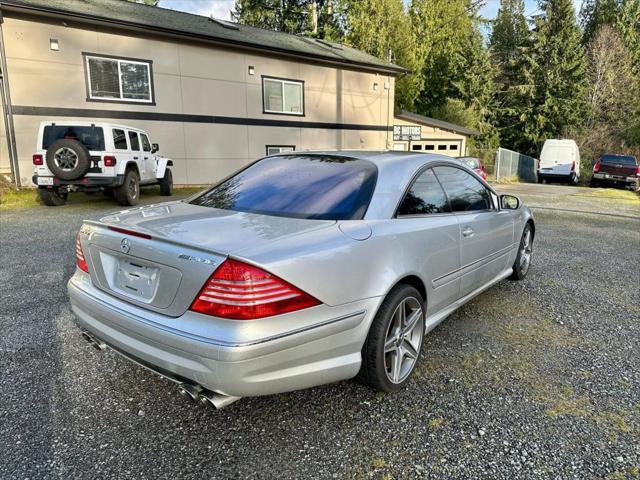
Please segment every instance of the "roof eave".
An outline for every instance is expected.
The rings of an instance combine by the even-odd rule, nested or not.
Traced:
[[[353,61],[345,59],[340,60],[319,55],[309,55],[293,50],[254,44],[250,42],[240,42],[213,36],[199,34],[172,29],[165,27],[149,25],[68,11],[53,8],[30,5],[14,0],[0,0],[0,8],[9,11],[19,11],[35,12],[53,17],[74,17],[93,23],[115,25],[126,29],[145,32],[153,32],[157,34],[179,38],[195,40],[221,46],[226,46],[263,52],[271,52],[283,56],[309,60],[325,64],[348,66],[352,68],[380,73],[385,73],[397,76],[411,72],[407,69],[396,65],[385,66]]]

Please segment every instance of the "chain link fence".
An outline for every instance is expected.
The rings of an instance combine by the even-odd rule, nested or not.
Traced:
[[[498,182],[502,180],[515,180],[529,182],[537,182],[537,159],[503,148],[498,148],[495,157],[494,169],[493,170],[495,181]]]

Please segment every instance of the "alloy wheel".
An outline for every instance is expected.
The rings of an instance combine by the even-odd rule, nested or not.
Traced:
[[[526,274],[530,265],[531,261],[532,251],[531,230],[527,229],[525,233],[520,251],[520,269],[522,274]]]
[[[71,171],[75,169],[78,163],[78,157],[76,153],[72,150],[66,147],[62,147],[55,152],[54,157],[55,164],[63,171]]]
[[[394,312],[386,334],[384,346],[384,356],[385,370],[389,381],[395,384],[401,383],[409,376],[417,362],[424,330],[423,313],[421,303],[415,297],[409,297],[402,300]]]

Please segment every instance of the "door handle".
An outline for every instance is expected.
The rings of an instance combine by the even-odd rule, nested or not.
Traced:
[[[472,237],[474,234],[474,232],[472,228],[468,226],[467,226],[463,229],[462,233],[464,237]]]
[[[136,156],[133,157],[134,160],[138,160],[138,157]]]

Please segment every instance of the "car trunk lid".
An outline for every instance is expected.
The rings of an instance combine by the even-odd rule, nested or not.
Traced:
[[[263,246],[281,239],[334,225],[334,221],[312,220],[267,216],[202,207],[181,202],[173,202],[118,213],[102,218],[100,222],[86,222],[81,231],[81,239],[93,283],[99,288],[130,303],[172,316],[179,316],[187,310],[202,286],[213,272],[227,257],[249,246]]]

